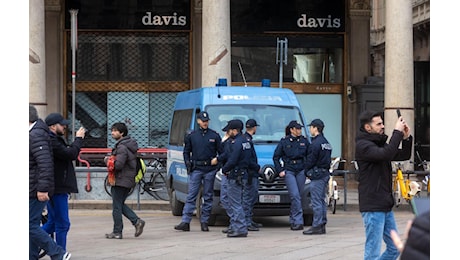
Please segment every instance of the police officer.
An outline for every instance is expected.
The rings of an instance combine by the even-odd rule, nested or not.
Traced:
[[[248,171],[248,180],[243,190],[243,207],[245,211],[246,221],[248,231],[259,231],[259,225],[253,221],[253,209],[255,204],[258,200],[258,194],[259,182],[258,177],[259,175],[260,165],[258,164],[256,152],[254,148],[254,145],[252,140],[253,136],[256,132],[258,124],[255,119],[249,119],[246,123],[246,131],[244,134],[244,138],[250,143],[251,147],[251,152],[250,165]]]
[[[240,119],[230,120],[228,124],[228,128],[232,137],[234,137],[230,144],[230,154],[227,161],[222,168],[223,173],[227,174],[228,182],[228,193],[229,205],[231,209],[230,224],[231,230],[228,230],[227,237],[246,237],[248,232],[242,198],[243,194],[243,187],[247,181],[248,177],[248,170],[250,165],[251,149],[251,144],[242,136],[243,123]]]
[[[231,151],[230,150],[230,145],[232,140],[235,138],[231,136],[231,130],[228,129],[229,125],[229,121],[226,126],[221,130],[225,132],[224,138],[223,136],[221,144],[221,149],[222,153],[217,156],[219,157],[214,158],[213,161],[215,160],[218,164],[218,168],[225,164]],[[231,209],[229,205],[228,196],[228,182],[227,175],[222,174],[221,178],[220,201],[222,206],[226,211],[229,218],[231,218],[232,213]],[[229,233],[227,232],[232,229],[230,226],[222,230],[223,233]]]
[[[303,219],[302,198],[304,195],[304,189],[306,178],[304,171],[308,147],[309,147],[309,140],[303,136],[301,130],[303,126],[293,119],[286,128],[286,136],[281,139],[274,152],[273,159],[276,170],[280,177],[284,177],[291,201],[289,221],[291,225],[291,231],[303,230]],[[281,165],[280,158],[284,164]]]
[[[325,200],[326,190],[330,176],[328,169],[329,169],[331,161],[331,156],[332,148],[328,141],[323,134],[324,124],[322,120],[318,119],[314,119],[308,126],[312,139],[311,144],[309,147],[307,155],[307,160],[305,166],[305,171],[307,175],[311,180],[310,187],[312,208],[313,210],[313,222],[311,228],[303,232],[304,235],[322,234],[326,234],[327,212],[327,205]],[[316,170],[316,174],[312,173]]]
[[[189,188],[185,205],[182,214],[182,222],[174,227],[177,230],[190,231],[190,224],[193,213],[196,208],[196,200],[201,185],[203,182],[203,203],[201,211],[201,217],[200,222],[202,231],[209,231],[208,224],[212,206],[213,196],[213,189],[215,177],[217,169],[216,163],[211,163],[211,160],[217,156],[220,151],[221,139],[220,135],[212,129],[208,128],[210,119],[209,115],[206,111],[202,111],[197,116],[197,122],[200,128],[193,131],[185,137],[185,144],[183,153],[184,161],[186,165],[189,176],[188,188]]]

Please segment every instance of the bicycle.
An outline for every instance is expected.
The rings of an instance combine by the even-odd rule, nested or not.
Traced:
[[[415,181],[410,181],[410,176],[411,172],[409,171],[406,172],[407,176],[405,179],[403,175],[402,164],[401,162],[393,162],[396,166],[396,175],[394,179],[393,188],[393,194],[395,201],[396,208],[398,207],[403,199],[411,205],[411,201],[413,197],[419,197],[421,189],[419,184]]]
[[[418,151],[416,151],[416,155],[418,160],[419,161],[418,166],[422,166],[424,171],[428,173],[422,181],[422,182],[426,187],[427,192],[427,196],[430,196],[430,163],[427,161],[422,159]]]
[[[329,170],[330,176],[328,184],[328,188],[326,196],[326,202],[328,206],[331,210],[332,214],[336,214],[336,210],[337,200],[339,200],[339,192],[337,182],[334,178],[335,177],[334,172],[334,171],[338,169],[340,162],[342,162],[340,157],[336,157],[331,163]]]
[[[169,197],[168,192],[166,186],[166,180],[164,174],[166,167],[166,159],[161,159],[156,158],[151,160],[145,160],[147,168],[147,170],[142,179],[129,191],[128,196],[132,194],[137,186],[140,194],[146,193],[158,200],[163,200],[168,201]],[[108,176],[106,176],[104,180],[104,188],[107,194],[111,197],[111,186],[108,182]]]

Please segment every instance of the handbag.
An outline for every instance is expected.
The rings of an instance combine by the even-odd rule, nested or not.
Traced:
[[[310,179],[313,180],[317,180],[323,178],[328,171],[325,169],[319,168],[315,166],[306,172],[306,176]]]
[[[107,162],[108,176],[108,183],[112,186],[116,185],[115,184],[115,169],[114,165],[116,157],[114,156],[116,155],[112,155],[108,158]]]

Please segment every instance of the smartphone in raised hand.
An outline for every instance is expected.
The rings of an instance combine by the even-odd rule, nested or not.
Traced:
[[[396,111],[398,119],[399,118],[401,117],[401,113],[399,107]]]

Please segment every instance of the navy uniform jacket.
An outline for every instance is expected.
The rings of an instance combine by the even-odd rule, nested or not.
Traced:
[[[258,177],[258,171],[260,170],[260,166],[258,163],[257,157],[252,139],[252,135],[247,132],[245,132],[244,137],[250,143],[251,147],[251,155],[249,169],[248,169],[250,173],[251,173],[253,177]]]
[[[307,171],[315,167],[315,166],[322,169],[330,169],[332,147],[322,133],[317,135],[318,136],[313,137],[310,145],[308,149],[307,160],[305,166],[305,170]]]
[[[296,137],[289,135],[282,138],[278,144],[274,152],[273,159],[276,171],[279,173],[285,170],[297,172],[304,170],[306,161],[307,151],[310,144],[308,140],[303,136]],[[280,158],[283,162],[285,164],[281,167]]]
[[[196,169],[204,171],[210,171],[216,169],[216,165],[212,166],[210,164],[211,159],[215,158],[221,151],[221,138],[218,133],[211,129],[201,129],[193,131],[185,137],[185,145],[183,153],[184,161],[186,164],[189,163]]]
[[[222,172],[226,173],[236,169],[248,171],[250,163],[251,151],[251,146],[247,139],[243,137],[242,133],[238,133],[235,137],[230,143],[230,154],[227,161],[222,168]],[[247,173],[242,177],[247,179]]]

